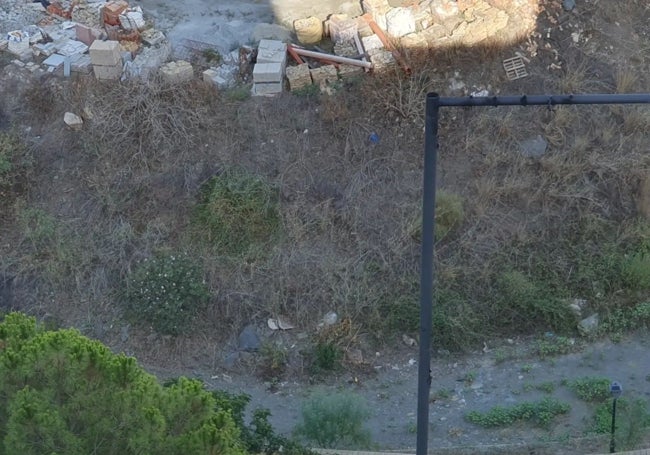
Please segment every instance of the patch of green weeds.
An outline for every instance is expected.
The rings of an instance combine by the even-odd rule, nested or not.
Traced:
[[[280,218],[277,189],[262,179],[241,170],[230,169],[213,178],[204,185],[200,201],[195,209],[192,221],[195,236],[203,239],[221,253],[238,256],[250,253],[253,247],[268,245],[277,233],[280,226]]]
[[[446,400],[452,397],[453,390],[449,389],[443,389],[445,388],[437,390],[434,394],[432,394],[431,398],[433,401],[438,400]]]
[[[650,289],[650,253],[643,251],[639,251],[626,257],[625,257],[622,264],[621,273],[623,282],[629,289],[637,291],[646,290]]]
[[[541,400],[533,402],[523,402],[511,407],[496,406],[486,412],[472,411],[465,415],[467,421],[477,425],[488,428],[509,426],[519,421],[526,421],[543,427],[548,426],[557,416],[568,413],[570,409],[570,405],[551,398],[545,398]]]
[[[331,392],[323,390],[317,390],[302,405],[301,420],[294,432],[308,442],[314,443],[323,448],[341,448],[352,449],[369,448],[371,440],[370,433],[365,424],[370,416],[370,410],[364,398],[358,395],[348,392]]]
[[[535,386],[536,389],[548,394],[550,394],[554,392],[555,388],[555,383],[551,381],[546,381],[548,382],[543,382]]]
[[[227,89],[224,93],[225,98],[230,101],[242,102],[252,97],[251,91],[251,87],[248,85],[241,85]]]
[[[575,340],[562,336],[552,336],[548,337],[545,337],[537,341],[537,351],[541,358],[548,358],[573,352],[576,350]]]
[[[288,352],[286,348],[275,343],[267,342],[262,344],[259,352],[261,359],[261,369],[260,376],[265,379],[272,380],[279,378],[283,375],[287,364]]]
[[[588,377],[590,376],[576,379],[568,383],[568,387],[581,399],[585,401],[598,402],[605,400],[610,396],[610,388],[611,380],[604,377]]]
[[[436,241],[441,241],[462,224],[465,216],[463,199],[460,195],[440,190],[436,194],[435,232],[435,237]],[[410,230],[411,237],[418,242],[421,242],[422,234],[422,218],[418,217],[412,224]]]
[[[321,92],[320,87],[316,84],[309,84],[304,87],[294,90],[292,90],[292,94],[299,97],[310,98],[315,98],[319,96]]]
[[[533,365],[531,364],[525,364],[521,366],[520,371],[523,373],[528,373],[532,371],[533,367]]]

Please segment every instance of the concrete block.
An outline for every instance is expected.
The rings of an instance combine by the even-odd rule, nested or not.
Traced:
[[[82,24],[76,24],[75,28],[76,36],[77,40],[83,43],[88,46],[92,45],[93,42],[101,35],[101,31],[93,29],[89,27]]]
[[[310,71],[309,66],[306,62],[302,64],[297,66],[290,66],[286,68],[286,76],[289,82],[289,87],[291,91],[303,88],[307,86],[312,84],[312,80]]]
[[[160,72],[164,81],[168,83],[179,83],[186,82],[194,78],[194,70],[192,66],[189,62],[182,60],[174,61],[165,64],[160,67]]]
[[[326,84],[330,84],[338,80],[337,68],[332,65],[326,65],[319,68],[314,69],[310,70],[311,76],[314,83],[320,85]]]
[[[154,46],[159,44],[166,40],[164,33],[158,30],[154,29],[149,29],[142,32],[141,37],[143,43],[149,46]]]
[[[395,65],[395,59],[393,55],[390,51],[384,50],[377,50],[370,54],[370,59],[372,63],[375,70],[379,70],[391,66]]]
[[[89,74],[92,70],[92,65],[90,57],[86,54],[79,55],[70,57],[71,59],[71,71],[84,74]]]
[[[104,66],[110,66],[112,67],[119,63],[121,64],[121,51],[119,41],[101,41],[95,40],[89,48],[90,57],[93,65]]]
[[[280,82],[270,82],[266,83],[258,83],[254,84],[252,94],[255,96],[266,96],[278,94],[283,91],[283,84]]]
[[[217,88],[222,89],[228,88],[230,84],[229,84],[228,80],[221,76],[219,72],[214,69],[207,69],[202,74],[204,82],[212,84],[216,86]]]
[[[353,40],[358,31],[357,21],[342,14],[337,15],[331,15],[327,22],[327,29],[330,37],[335,43]]]
[[[383,44],[378,35],[374,34],[367,37],[362,37],[362,42],[365,52],[370,53],[377,50],[383,49]]]
[[[257,63],[253,70],[253,80],[255,83],[274,82],[282,82],[284,76],[283,65],[280,63]]]
[[[361,67],[353,65],[349,65],[341,64],[338,69],[338,74],[340,78],[345,79],[343,78],[358,76],[364,73],[364,69]]]
[[[386,15],[387,33],[394,37],[400,37],[416,32],[416,24],[414,14],[410,8],[399,7],[391,9]]]
[[[122,74],[122,66],[121,61],[119,64],[111,66],[94,65],[93,69],[95,77],[99,80],[116,80],[120,78]]]
[[[57,53],[66,56],[70,56],[78,54],[82,54],[88,51],[89,47],[80,41],[69,39],[71,40],[65,40],[60,43],[56,44]]]
[[[283,68],[286,63],[287,45],[280,41],[264,39],[260,41],[258,48],[257,63],[281,63]]]
[[[367,13],[370,13],[374,20],[377,24],[382,30],[386,30],[387,26],[386,21],[386,14],[390,11],[391,7],[388,0],[363,0],[362,3],[363,10]]]

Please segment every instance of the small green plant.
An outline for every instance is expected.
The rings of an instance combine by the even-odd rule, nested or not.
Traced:
[[[569,387],[581,400],[596,402],[600,402],[606,399],[611,395],[609,390],[611,382],[608,378],[602,377],[583,377],[569,382]]]
[[[446,400],[450,398],[451,398],[453,391],[452,389],[444,389],[444,388],[436,391],[431,397],[432,401],[439,400]]]
[[[295,429],[296,434],[311,443],[315,443],[322,448],[338,448],[343,447],[352,449],[361,448],[367,448],[370,444],[370,431],[364,426],[371,413],[365,400],[361,396],[348,392],[327,392],[323,390],[318,390],[304,402],[301,415],[302,421]]]
[[[261,361],[261,376],[266,379],[276,379],[283,374],[286,366],[288,354],[286,348],[274,343],[269,342],[262,344],[260,351]]]
[[[463,378],[463,382],[467,385],[471,385],[472,384],[476,381],[477,377],[477,372],[475,371],[470,371],[465,374]]]
[[[562,336],[554,336],[550,337],[546,337],[538,341],[537,346],[538,355],[543,358],[547,358],[570,353],[576,350],[575,341],[569,338]]]
[[[318,341],[314,347],[313,353],[312,370],[315,373],[336,371],[341,368],[341,362],[343,357],[343,353],[340,347],[336,343],[329,341]]]
[[[243,102],[251,97],[251,87],[248,85],[241,85],[227,89],[224,93],[225,98],[230,101]]]
[[[644,251],[641,251],[626,257],[623,262],[621,273],[624,284],[629,288],[633,290],[646,290],[650,289],[650,254]]]
[[[295,90],[291,90],[293,95],[306,98],[314,98],[320,96],[320,89],[319,85],[315,84],[310,84]]]
[[[619,398],[617,402],[616,427],[616,438],[617,448],[628,450],[636,448],[641,441],[646,437],[650,428],[650,406],[644,399],[637,399]],[[612,413],[612,400],[611,398],[597,406],[595,411],[592,423],[588,431],[600,434],[606,434],[611,431]]]
[[[547,381],[549,382],[545,382],[535,385],[536,389],[548,394],[552,394],[555,389],[555,385],[556,384],[551,381]]]
[[[278,191],[262,179],[243,171],[231,169],[211,179],[202,189],[202,199],[196,208],[193,218],[195,234],[203,238],[220,252],[233,255],[242,255],[250,252],[253,246],[262,246],[268,244],[280,227],[280,216],[278,208]]]
[[[203,57],[209,65],[210,64],[215,64],[213,65],[219,64],[222,60],[222,58],[219,52],[213,49],[205,49],[202,53]]]
[[[447,192],[441,190],[436,193],[435,235],[436,240],[440,241],[449,235],[453,230],[461,225],[464,219],[463,200],[461,196],[456,194]],[[420,242],[422,237],[422,219],[420,217],[411,224],[410,234],[413,239]]]
[[[166,334],[177,335],[186,331],[197,312],[207,301],[210,295],[204,281],[202,272],[198,265],[186,255],[165,254],[149,259],[145,259],[128,278],[126,300],[128,312],[143,322],[150,323],[156,331]]]
[[[528,373],[532,371],[533,367],[533,365],[531,364],[523,364],[520,370],[523,373]]]
[[[528,421],[540,426],[547,426],[555,418],[560,415],[565,414],[570,410],[570,405],[551,398],[546,398],[535,402],[523,402],[511,407],[506,407],[496,406],[487,412],[471,411],[466,415],[466,419],[470,422],[477,425],[485,427],[502,427],[511,425],[518,421]]]

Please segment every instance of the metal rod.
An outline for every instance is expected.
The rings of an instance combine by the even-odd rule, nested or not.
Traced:
[[[650,104],[650,93],[626,94],[547,95],[498,96],[490,97],[441,97],[436,93],[428,93],[426,99],[423,203],[421,277],[420,290],[420,340],[418,377],[417,422],[417,438],[416,455],[428,455],[429,396],[431,384],[431,361],[434,261],[435,195],[436,169],[438,142],[438,116],[440,107],[453,107],[474,106],[479,107],[502,106],[562,105],[617,104]],[[611,450],[615,449],[614,437],[616,400],[614,400],[613,411]]]
[[[541,105],[551,106],[558,105],[611,104],[641,104],[650,103],[650,94],[644,93],[636,94],[597,94],[575,95],[533,95],[511,96],[475,97],[438,97],[438,104],[440,107],[467,106],[487,107],[492,106],[518,106]],[[438,96],[434,93],[429,93],[426,98]]]
[[[616,409],[617,399],[615,398],[613,399],[612,412],[611,434],[610,443],[610,453],[615,453],[616,449],[615,448],[615,433],[616,425],[615,427],[616,413]]]
[[[436,174],[438,117],[438,96],[429,96],[426,101],[425,155],[424,160],[422,235],[420,308],[420,332],[418,376],[417,436],[417,454],[426,454],[428,441],[429,403],[429,396],[431,380],[430,360],[431,354],[433,293],[434,265],[433,261],[434,249]]]

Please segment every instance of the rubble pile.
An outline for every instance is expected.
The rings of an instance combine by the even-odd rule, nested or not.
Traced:
[[[71,72],[93,73],[98,80],[117,80],[125,77],[124,71],[128,63],[137,66],[136,62],[146,47],[164,46],[166,39],[163,33],[152,28],[145,20],[142,9],[138,6],[132,7],[124,0],[105,1],[87,0],[76,0],[64,2],[9,2],[1,2],[0,24],[3,28],[4,40],[0,42],[0,48],[14,55],[14,64],[36,73],[52,73],[69,77]],[[130,71],[129,75],[142,75],[137,71]],[[158,66],[168,59],[168,52]]]

